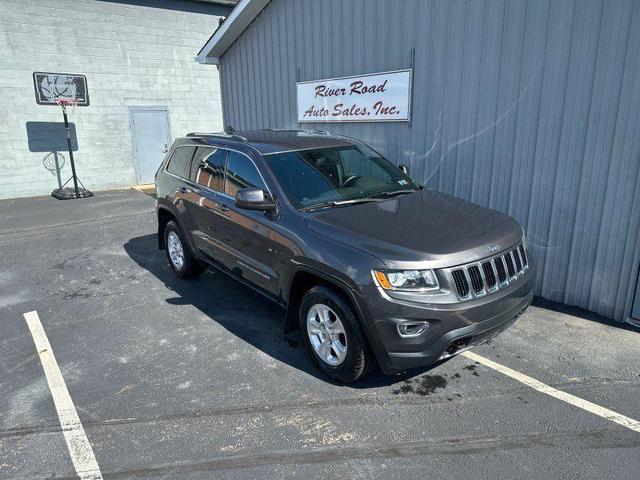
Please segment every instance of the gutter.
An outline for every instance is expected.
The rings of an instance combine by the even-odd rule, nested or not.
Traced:
[[[240,0],[235,7],[213,34],[207,42],[197,54],[195,61],[201,64],[212,64],[216,65],[220,63],[220,58],[266,6],[270,0]]]

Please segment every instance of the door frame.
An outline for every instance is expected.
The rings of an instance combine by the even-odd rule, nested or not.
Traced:
[[[138,182],[138,172],[137,168],[138,156],[136,141],[134,119],[134,112],[145,111],[163,111],[167,113],[165,117],[167,125],[167,147],[171,147],[171,138],[172,140],[171,127],[169,113],[169,105],[127,105],[128,111],[131,135],[134,165],[133,163],[135,175],[135,181]]]

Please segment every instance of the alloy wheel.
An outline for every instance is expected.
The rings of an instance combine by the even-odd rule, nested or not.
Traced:
[[[307,332],[311,345],[318,356],[322,361],[332,366],[336,366],[342,363],[346,357],[347,349],[347,341],[345,329],[343,324],[339,317],[331,308],[324,304],[315,304],[309,310],[307,316]]]
[[[167,246],[170,259],[173,265],[177,270],[181,270],[184,266],[185,259],[184,254],[184,249],[181,241],[179,237],[175,231],[169,231],[167,239]]]

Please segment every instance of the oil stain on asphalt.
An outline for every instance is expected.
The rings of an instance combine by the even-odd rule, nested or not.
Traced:
[[[470,371],[475,376],[479,376],[478,371],[477,373],[477,368],[475,364],[471,364],[464,367],[463,367],[464,369]]]
[[[413,379],[404,380],[403,384],[398,388],[392,391],[393,394],[403,394],[414,393],[421,396],[426,396],[434,392],[438,389],[446,387],[447,383],[446,379],[440,375],[423,375],[423,376]]]

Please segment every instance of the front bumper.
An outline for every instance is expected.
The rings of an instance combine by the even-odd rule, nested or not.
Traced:
[[[382,296],[375,285],[362,287],[364,305],[361,309],[368,319],[367,329],[372,347],[383,371],[388,375],[416,367],[425,366],[489,340],[511,325],[528,307],[533,297],[533,281],[535,270],[532,264],[526,274],[507,288],[494,294],[471,301],[446,305],[430,305],[391,300]],[[419,336],[407,338],[400,337],[397,330],[397,324],[409,320],[423,320],[429,322],[429,328]]]

